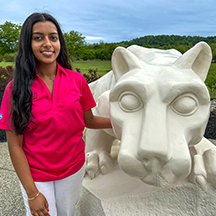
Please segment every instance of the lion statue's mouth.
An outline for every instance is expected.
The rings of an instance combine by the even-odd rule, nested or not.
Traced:
[[[157,187],[159,187],[165,188],[169,187],[174,184],[178,182],[179,180],[172,172],[168,166],[168,165],[163,166],[165,167],[155,166],[151,166],[150,170],[148,167],[149,172],[148,173],[145,177],[139,179],[143,182]],[[160,165],[159,162],[158,165]]]

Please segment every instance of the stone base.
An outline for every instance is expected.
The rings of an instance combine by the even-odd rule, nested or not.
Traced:
[[[84,179],[81,196],[76,208],[75,216],[154,216],[216,216],[216,207],[215,203],[216,197],[216,191],[209,188],[207,192],[192,183],[186,182],[182,183],[179,185],[167,188],[158,188],[147,185],[138,180],[128,176],[117,167],[110,173],[104,176],[100,175],[91,181],[87,175]]]

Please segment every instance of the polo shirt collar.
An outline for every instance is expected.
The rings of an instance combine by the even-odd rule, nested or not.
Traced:
[[[56,62],[57,64],[57,71],[63,71],[61,72],[66,73],[65,67],[64,69],[58,62]]]

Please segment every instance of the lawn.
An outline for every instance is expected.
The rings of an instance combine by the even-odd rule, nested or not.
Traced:
[[[0,67],[5,67],[9,65],[13,65],[14,67],[15,63],[13,62],[0,62]]]
[[[103,75],[110,71],[112,69],[111,66],[111,62],[109,61],[102,61],[98,60],[94,60],[92,61],[74,61],[70,64],[72,64],[73,71],[74,69],[76,72],[76,68],[79,68],[81,73],[88,73],[89,68],[90,69],[95,70],[97,69],[97,74],[102,76]]]
[[[71,62],[72,68],[72,69],[76,71],[76,68],[80,69],[80,72],[84,74],[84,73],[88,73],[89,68],[90,69],[95,70],[97,69],[97,74],[102,76],[111,70],[111,63],[110,61],[106,61],[95,60],[91,61],[75,61]],[[5,67],[9,65],[13,65],[14,67],[15,63],[13,62],[0,62],[0,66]]]
[[[210,67],[209,72],[208,74],[212,74],[215,73],[216,75],[216,63],[212,63]]]
[[[97,74],[102,76],[103,75],[110,71],[112,69],[111,66],[111,62],[109,61],[93,60],[91,61],[74,61],[70,64],[72,64],[73,71],[74,69],[76,72],[76,68],[80,69],[81,73],[88,73],[89,68],[90,69],[94,70],[97,69]],[[216,74],[216,63],[212,63],[210,67],[209,74]],[[0,66],[5,67],[9,65],[15,65],[14,62],[0,62]]]
[[[94,70],[97,69],[99,75],[103,75],[109,71],[111,70],[111,63],[110,61],[106,61],[94,60],[92,61],[74,61],[71,63],[72,65],[73,70],[76,70],[76,68],[79,68],[82,73],[88,73],[89,68],[90,69]],[[212,63],[210,67],[209,74],[213,74],[214,72],[216,75],[216,63]],[[14,62],[0,62],[0,66],[5,67],[9,65],[13,65],[14,67]]]

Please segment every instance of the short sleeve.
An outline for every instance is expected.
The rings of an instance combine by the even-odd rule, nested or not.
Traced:
[[[89,87],[87,82],[83,76],[82,74],[81,78],[82,76],[82,83],[81,92],[82,96],[81,99],[81,103],[83,110],[83,112],[88,110],[96,106],[96,104],[91,91]]]
[[[6,86],[2,100],[0,112],[0,129],[7,130],[11,130],[13,129],[11,123],[10,119],[11,109],[11,103],[12,87],[12,82],[11,82]]]

